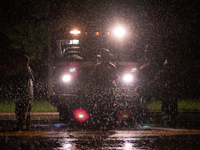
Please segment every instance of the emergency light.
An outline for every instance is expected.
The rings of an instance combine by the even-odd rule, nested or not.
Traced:
[[[136,72],[137,70],[137,68],[131,68],[131,72]]]
[[[76,72],[76,68],[70,68],[70,72]]]
[[[75,34],[76,35],[81,33],[81,32],[77,30],[74,30],[70,31],[70,34]]]
[[[85,121],[89,119],[89,114],[87,113],[88,112],[83,109],[77,109],[75,110],[74,111],[74,116],[76,120],[81,122]]]

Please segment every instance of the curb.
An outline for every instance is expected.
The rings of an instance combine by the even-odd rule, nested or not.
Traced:
[[[34,115],[59,115],[59,112],[32,112],[29,114]],[[182,114],[200,114],[200,111],[180,111],[177,113]],[[13,112],[0,112],[0,116],[5,115],[15,115],[15,113]],[[157,114],[162,114],[162,112],[160,111],[145,111],[145,113],[149,114],[147,113],[151,113],[152,115],[152,113]]]
[[[34,115],[59,115],[59,112],[32,112],[29,114]],[[15,117],[15,113],[0,113],[0,116],[10,115],[14,115]]]
[[[50,121],[59,120],[59,112],[33,112],[29,113],[31,114],[31,119],[33,120],[40,121],[44,120],[45,121]],[[16,120],[16,118],[15,113],[0,113],[0,120]],[[148,112],[143,112],[143,115],[147,117],[151,117],[152,116],[156,118],[160,118],[162,116],[162,112],[146,111]],[[181,117],[185,115],[187,116],[188,115],[194,115],[193,117],[195,117],[200,116],[200,112],[199,111],[197,112],[198,111],[192,112],[187,112],[181,111],[183,112],[178,112],[178,113]],[[190,116],[188,117],[192,117],[193,116]]]
[[[31,114],[31,120],[44,121],[50,121],[59,120],[59,113],[57,112],[33,112],[29,113]],[[16,113],[0,113],[0,120],[17,120],[15,114]]]

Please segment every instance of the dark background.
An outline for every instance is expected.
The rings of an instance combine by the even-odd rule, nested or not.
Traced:
[[[58,1],[49,0],[44,3],[36,0],[33,6],[32,1],[24,0],[17,1],[9,0],[3,0],[0,4],[0,15],[1,19],[0,28],[0,44],[1,58],[0,60],[1,64],[5,63],[8,55],[14,57],[15,53],[19,52],[19,48],[22,52],[24,48],[22,43],[20,48],[11,46],[15,44],[14,37],[9,35],[7,31],[12,30],[14,25],[20,22],[22,25],[26,23],[37,24],[36,20],[35,18],[40,16],[40,12],[38,11],[35,16],[30,10],[42,10],[42,8],[50,2],[57,7],[51,7],[50,11],[51,17],[43,18],[41,17],[39,21],[47,19],[46,20],[56,21],[59,15],[65,12],[62,8],[63,4],[68,3],[68,7],[66,9],[68,12],[67,16],[75,16],[74,19],[69,20],[67,24],[82,24],[88,27],[93,27],[98,30],[102,28],[109,28],[113,25],[111,24],[120,23],[127,25],[127,28],[134,33],[135,38],[133,42],[136,52],[142,56],[143,56],[147,44],[151,48],[149,53],[151,58],[159,58],[161,53],[163,57],[175,63],[180,75],[180,79],[185,95],[195,96],[195,97],[199,95],[199,69],[200,47],[199,12],[200,8],[200,4],[199,0],[182,0],[178,1],[172,0],[165,1],[161,0],[114,0],[109,1],[105,0],[95,0],[97,1],[89,0],[83,1],[79,0],[67,1],[58,0]],[[42,94],[45,90],[46,86],[45,77],[47,77],[47,70],[46,61],[48,56],[44,53],[45,47],[45,42],[39,51],[40,55],[31,61],[31,65],[35,74],[38,83],[34,84],[41,87],[36,89],[36,95],[44,97],[46,94]],[[22,27],[21,32],[26,33]],[[59,27],[63,30],[65,26]],[[29,54],[33,56],[34,51]],[[51,34],[51,36],[55,36],[57,34]],[[42,12],[41,15],[45,15]],[[46,27],[48,29],[48,23]],[[37,31],[37,26],[35,26],[35,27]]]

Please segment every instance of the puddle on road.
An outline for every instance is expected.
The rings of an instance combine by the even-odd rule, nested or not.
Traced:
[[[63,127],[67,127],[69,125],[65,123],[57,123],[55,124],[32,124],[32,126],[36,128],[37,127],[43,127],[45,128],[50,127],[48,128],[54,127],[59,128]]]

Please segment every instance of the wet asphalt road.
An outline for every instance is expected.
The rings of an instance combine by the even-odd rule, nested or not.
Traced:
[[[200,149],[200,117],[197,113],[189,114],[180,114],[179,117],[178,126],[174,127],[169,126],[165,126],[159,123],[159,116],[151,116],[149,119],[149,116],[145,118],[140,122],[132,124],[125,124],[121,126],[116,126],[111,129],[107,129],[93,128],[88,125],[83,127],[77,126],[70,127],[67,123],[61,123],[55,117],[48,119],[48,117],[43,116],[35,117],[40,119],[33,120],[31,130],[27,131],[25,130],[16,132],[12,131],[12,127],[16,125],[16,120],[12,119],[0,120],[0,145],[2,150],[19,149],[28,149],[33,150],[42,149],[65,149],[69,150],[88,149],[124,149],[122,150],[136,149]],[[42,117],[46,119],[41,119]]]

